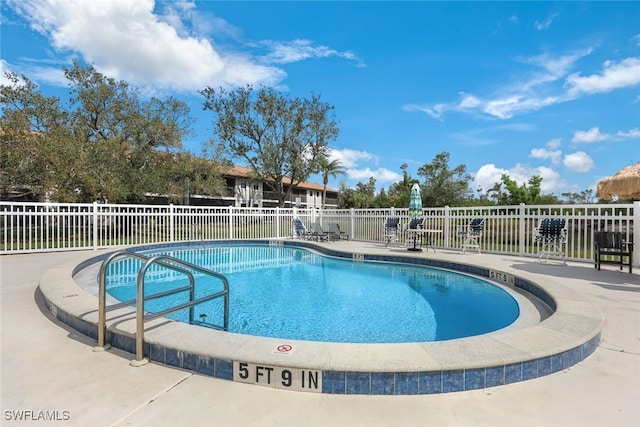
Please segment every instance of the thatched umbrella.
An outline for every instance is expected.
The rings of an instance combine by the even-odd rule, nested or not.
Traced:
[[[640,162],[622,169],[614,175],[603,179],[598,182],[596,196],[603,199],[610,200],[614,194],[615,195],[622,199],[640,199]]]

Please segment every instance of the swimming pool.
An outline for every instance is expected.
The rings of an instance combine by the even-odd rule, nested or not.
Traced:
[[[298,247],[251,244],[223,244],[204,248],[184,247],[143,252],[148,256],[166,254],[226,275],[230,285],[229,331],[242,334],[296,340],[351,343],[394,343],[439,341],[485,334],[508,326],[518,318],[519,310],[517,301],[502,288],[475,277],[446,270],[388,262],[360,262],[329,257]],[[138,260],[127,259],[112,263],[107,276],[107,292],[121,301],[134,299],[136,294],[136,277],[141,264]],[[187,282],[185,275],[156,266],[147,272],[145,291],[147,295],[184,286]],[[214,325],[222,323],[222,301],[218,299],[198,305],[195,310],[197,323]],[[145,302],[145,311],[156,312],[188,301],[188,292]],[[218,282],[207,282],[203,276],[196,276],[196,298],[213,291]],[[187,310],[167,316],[188,323]]]
[[[590,300],[563,285],[562,276],[526,270],[538,265],[516,258],[484,254],[477,256],[442,251],[426,256],[367,242],[316,243],[289,239],[272,241],[239,241],[243,243],[259,243],[308,248],[333,257],[351,260],[377,261],[446,269],[485,278],[508,289],[520,304],[520,316],[513,324],[496,332],[459,339],[415,343],[361,344],[290,340],[233,333],[197,326],[164,318],[145,322],[143,348],[145,357],[150,361],[221,379],[289,390],[335,394],[436,394],[488,388],[541,377],[569,368],[589,356],[598,346],[604,320],[600,311]],[[96,280],[100,264],[113,253],[79,254],[78,259],[50,268],[40,280],[39,288],[45,308],[54,318],[93,340],[98,339],[98,285]],[[137,311],[129,306],[110,312],[106,324],[106,347],[95,347],[96,352],[113,347],[137,355]],[[138,251],[231,244],[237,241],[198,242],[153,245],[128,249]],[[110,296],[106,304],[115,303]]]

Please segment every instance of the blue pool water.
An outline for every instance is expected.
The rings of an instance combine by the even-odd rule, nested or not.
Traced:
[[[221,273],[227,277],[230,287],[229,332],[287,339],[359,343],[396,343],[446,340],[482,334],[506,327],[517,319],[520,310],[514,298],[502,289],[478,278],[438,269],[390,263],[360,262],[323,256],[301,248],[286,246],[252,245],[232,245],[227,244],[197,249],[193,247],[152,252],[166,254]],[[127,259],[112,264],[107,273],[107,292],[119,300],[135,299],[137,274],[141,262]],[[145,279],[146,295],[189,284],[186,277],[173,271],[154,266],[148,270]],[[195,306],[195,320],[218,325],[222,324],[222,298]],[[145,310],[152,312],[187,301],[188,293],[184,293],[145,302]],[[222,289],[221,282],[202,275],[196,275],[196,298]],[[187,310],[167,316],[177,320],[188,321]]]

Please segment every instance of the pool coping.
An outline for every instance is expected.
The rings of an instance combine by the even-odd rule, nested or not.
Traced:
[[[537,325],[515,330],[505,330],[475,337],[436,342],[393,344],[362,344],[324,343],[256,337],[213,330],[164,319],[147,322],[145,326],[145,354],[150,360],[219,378],[293,390],[343,394],[427,394],[453,392],[497,386],[544,376],[569,368],[587,357],[597,348],[604,320],[599,308],[578,293],[552,280],[539,283],[526,272],[498,271],[486,267],[419,256],[342,251],[305,241],[293,240],[236,240],[232,241],[207,241],[206,244],[267,243],[306,247],[327,255],[348,259],[397,262],[449,269],[495,280],[512,280],[515,287],[527,291],[543,301],[554,310],[553,314]],[[59,320],[87,336],[97,339],[97,297],[82,289],[72,278],[75,274],[89,265],[106,258],[109,253],[96,256],[86,256],[52,268],[42,277],[39,288],[48,309]],[[131,307],[108,313],[107,340],[115,347],[135,354],[135,313]],[[184,246],[189,243],[180,243],[131,247],[137,250]],[[284,373],[296,373],[296,380],[286,384],[281,380]],[[291,351],[277,351],[282,344],[291,346]],[[253,373],[246,378],[241,378],[247,368]]]

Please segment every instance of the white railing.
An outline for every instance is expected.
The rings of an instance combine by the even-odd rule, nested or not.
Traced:
[[[312,222],[319,222],[327,229],[329,223],[337,223],[354,241],[383,242],[385,218],[397,215],[405,225],[409,220],[407,208],[326,210],[287,208],[245,208],[212,206],[85,204],[0,202],[0,254],[109,248],[119,246],[188,241],[242,239],[272,239],[291,237],[293,216],[299,216],[310,230]],[[462,242],[458,233],[473,217],[485,217],[484,231],[480,240],[482,251],[486,252],[534,256],[538,250],[533,237],[533,230],[542,218],[553,216],[566,219],[568,227],[566,254],[567,260],[592,261],[592,240],[594,231],[623,231],[628,241],[640,242],[640,201],[632,204],[544,205],[529,206],[525,205],[453,208],[424,208],[424,228],[443,230],[434,236],[433,246],[441,248],[459,248]],[[634,250],[633,265],[638,266],[640,262],[640,250]]]

